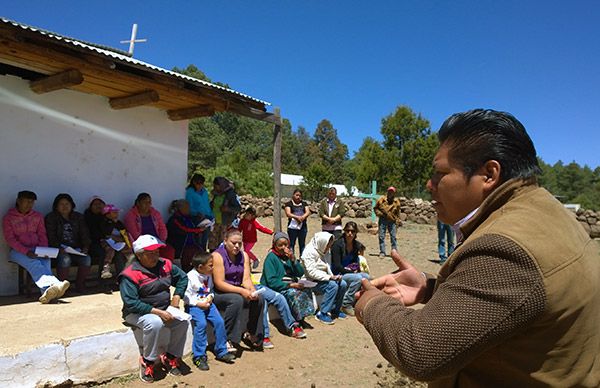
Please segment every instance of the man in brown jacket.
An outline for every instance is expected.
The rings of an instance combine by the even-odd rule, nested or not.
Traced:
[[[441,269],[437,279],[420,272],[394,251],[393,257],[399,268],[398,272],[364,283],[355,311],[384,357],[409,376],[430,382],[429,387],[600,387],[600,338],[598,326],[600,319],[600,257],[598,244],[592,241],[575,219],[550,193],[537,185],[536,176],[540,171],[534,146],[521,123],[508,113],[485,110],[474,110],[453,115],[443,123],[438,135],[441,145],[433,161],[434,174],[428,183],[440,220],[454,226],[460,244]],[[417,303],[425,303],[423,309],[406,308]]]
[[[389,231],[392,251],[393,250],[397,249],[396,233],[397,225],[401,223],[400,218],[400,211],[401,205],[399,199],[395,197],[396,193],[396,187],[391,186],[387,189],[387,193],[385,196],[381,196],[377,201],[374,208],[375,214],[379,217],[378,230],[380,252],[379,257],[383,259],[386,255],[385,250],[385,239],[386,231]]]

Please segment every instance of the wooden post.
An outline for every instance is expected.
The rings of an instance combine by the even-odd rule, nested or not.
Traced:
[[[280,108],[276,107],[274,111],[276,122],[274,126],[273,143],[273,170],[274,190],[273,203],[274,231],[282,231],[281,212],[281,149],[282,143],[281,120]]]

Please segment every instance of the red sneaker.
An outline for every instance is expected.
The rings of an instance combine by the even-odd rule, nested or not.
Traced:
[[[272,349],[274,348],[274,344],[271,341],[269,337],[263,339],[263,345],[262,343],[263,349]]]
[[[168,357],[166,353],[164,353],[160,355],[160,359],[162,363],[166,368],[169,374],[176,376],[180,376],[182,375],[182,371],[180,369],[179,358],[176,357],[172,358]]]
[[[296,326],[292,329],[292,332],[291,337],[299,339],[306,338],[306,334],[300,326]]]
[[[154,381],[154,364],[152,363],[148,363],[148,364],[144,361],[143,357],[140,356],[140,375],[139,375],[141,380],[146,383],[153,383]]]

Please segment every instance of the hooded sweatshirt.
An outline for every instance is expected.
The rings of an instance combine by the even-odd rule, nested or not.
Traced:
[[[20,213],[16,208],[11,208],[3,219],[3,230],[4,236],[10,248],[24,254],[38,246],[48,246],[48,242],[46,232],[43,216],[39,213],[33,210],[25,214]]]
[[[304,266],[306,277],[311,280],[318,281],[329,281],[333,274],[328,263],[323,260],[326,255],[325,250],[329,242],[333,237],[333,235],[327,232],[317,232],[309,242],[303,252],[301,258],[302,265]]]

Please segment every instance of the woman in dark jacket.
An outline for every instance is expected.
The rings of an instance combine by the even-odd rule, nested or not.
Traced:
[[[60,280],[67,280],[71,263],[77,263],[78,267],[76,282],[76,290],[82,294],[85,290],[85,280],[90,271],[91,262],[91,258],[88,253],[91,241],[88,229],[82,214],[74,210],[76,206],[71,196],[65,193],[61,193],[55,197],[53,204],[53,211],[45,216],[45,223],[48,239],[49,246],[59,248],[59,253],[57,259],[57,275]],[[73,249],[72,253],[66,252],[69,248]]]
[[[185,272],[189,272],[192,268],[192,260],[193,256],[200,252],[200,238],[205,229],[197,227],[190,213],[190,207],[187,200],[182,199],[173,201],[169,209],[172,214],[167,223],[167,243],[173,247],[175,251],[175,258],[181,259],[181,267]]]
[[[354,316],[355,293],[361,288],[361,282],[363,278],[368,279],[370,274],[360,272],[359,253],[363,245],[356,238],[358,230],[357,223],[350,221],[344,226],[343,235],[333,243],[331,250],[331,269],[334,275],[342,275],[342,279],[348,284],[348,288],[344,296],[342,304],[342,311],[348,315]]]

